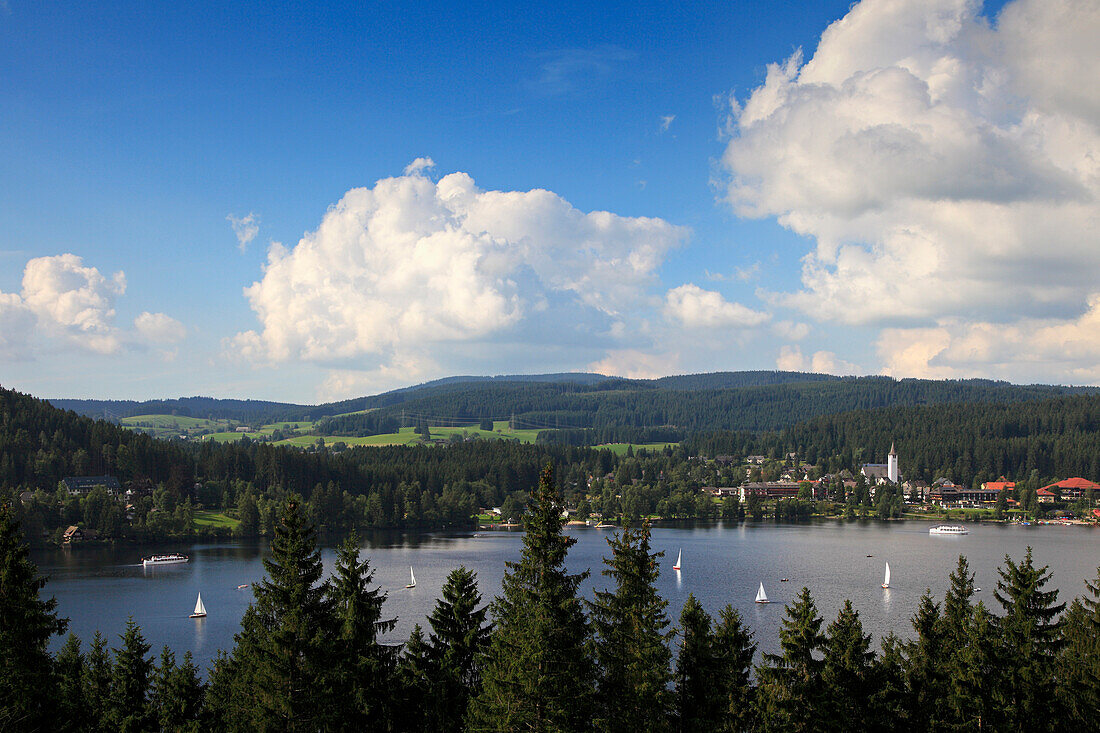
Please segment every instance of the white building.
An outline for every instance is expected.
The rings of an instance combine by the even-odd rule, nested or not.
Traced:
[[[901,478],[898,467],[898,456],[894,445],[892,442],[887,464],[864,464],[861,470],[861,474],[873,485],[881,484],[888,482],[896,484],[900,482]]]

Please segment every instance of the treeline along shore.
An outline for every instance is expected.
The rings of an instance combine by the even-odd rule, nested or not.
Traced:
[[[508,564],[499,597],[484,605],[473,573],[461,567],[450,574],[424,628],[418,624],[402,646],[382,645],[378,636],[394,626],[353,533],[340,548],[334,573],[324,578],[316,536],[296,495],[283,501],[265,570],[232,648],[220,654],[204,679],[187,654],[179,661],[166,646],[158,656],[133,622],[117,640],[69,638],[55,656],[46,651],[49,640],[67,629],[33,564],[10,505],[0,510],[0,728],[6,731],[631,731],[1017,731],[1096,730],[1100,725],[1100,577],[1085,584],[1086,595],[1067,605],[1047,586],[1052,576],[1027,553],[1021,558],[1005,557],[994,594],[995,608],[974,601],[974,577],[961,556],[944,599],[922,596],[908,642],[889,634],[876,644],[863,630],[858,610],[846,602],[834,620],[822,619],[807,588],[785,610],[777,654],[757,654],[753,631],[730,605],[712,617],[690,596],[676,624],[666,614],[667,603],[656,591],[660,553],[652,552],[648,524],[625,528],[608,538],[607,585],[590,600],[577,595],[585,574],[566,573],[566,556],[575,540],[564,534],[560,495],[548,466],[529,496],[521,556]]]
[[[522,518],[529,491],[543,465],[554,464],[559,476],[564,507],[582,516],[738,521],[744,517],[798,519],[814,516],[900,516],[905,508],[900,490],[866,491],[858,475],[860,464],[882,458],[893,440],[902,448],[901,471],[908,478],[929,481],[943,477],[973,488],[1004,475],[1016,483],[1009,500],[1031,517],[1054,509],[1089,518],[1096,497],[1081,497],[1078,505],[1037,505],[1033,492],[1054,481],[1077,476],[1100,480],[1100,394],[1078,394],[1008,403],[995,401],[868,409],[821,416],[776,432],[701,432],[659,449],[629,449],[621,454],[595,447],[569,445],[577,431],[561,430],[562,440],[527,444],[505,440],[472,440],[439,445],[301,449],[246,440],[223,444],[160,440],[58,408],[27,395],[0,388],[0,493],[10,501],[30,542],[61,542],[72,527],[103,541],[154,541],[195,537],[273,537],[280,506],[290,494],[301,495],[304,516],[327,537],[373,528],[424,529],[472,527],[481,512],[495,507],[503,518]],[[768,459],[759,469],[765,480],[786,470],[835,479],[823,502],[812,496],[767,503],[712,497],[704,487],[735,488],[750,478],[743,460],[755,454]],[[108,477],[120,488],[65,489],[65,478]],[[845,471],[856,485],[843,484]]]

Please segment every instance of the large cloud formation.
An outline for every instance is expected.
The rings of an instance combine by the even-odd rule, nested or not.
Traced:
[[[183,338],[185,330],[179,322],[162,313],[144,313],[136,319],[133,332],[124,331],[115,325],[115,302],[126,290],[126,276],[121,270],[108,277],[94,267],[85,266],[81,257],[69,253],[33,258],[25,264],[20,294],[0,292],[0,355],[10,358],[30,358],[42,343],[53,342],[65,347],[102,354],[115,354],[124,344],[139,345],[149,340],[170,344]]]
[[[231,347],[250,359],[279,361],[301,359],[332,366],[384,370],[400,363],[415,371],[440,345],[501,340],[520,342],[558,333],[588,318],[594,330],[613,332],[645,302],[666,252],[686,238],[687,231],[656,218],[629,218],[602,211],[582,213],[552,191],[484,191],[465,173],[450,173],[436,182],[426,175],[431,159],[419,159],[401,176],[380,180],[372,187],[349,190],[325,215],[318,229],[307,234],[292,248],[272,244],[262,278],[244,291],[263,328],[236,335]]]
[[[776,218],[785,226],[817,241],[803,261],[801,291],[773,297],[820,320],[887,327],[877,343],[884,365],[898,375],[966,374],[1013,362],[1012,354],[992,359],[988,350],[965,347],[982,328],[1023,328],[1037,323],[1048,329],[1045,347],[1059,352],[1090,320],[1100,261],[1100,4],[1087,0],[1015,0],[992,23],[980,15],[981,3],[968,0],[864,0],[824,31],[817,50],[807,63],[798,52],[784,63],[769,66],[765,82],[733,109],[731,138],[722,160],[730,175],[727,197],[740,215]],[[1082,360],[1096,359],[1100,350],[1070,350]],[[936,365],[950,353],[954,363]]]

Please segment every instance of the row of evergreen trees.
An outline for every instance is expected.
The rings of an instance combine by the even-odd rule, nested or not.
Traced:
[[[139,629],[131,622],[112,655],[98,635],[85,654],[73,636],[55,657],[46,652],[49,638],[66,630],[53,601],[39,598],[42,585],[8,509],[0,509],[0,652],[0,730],[460,731],[669,731],[1012,730],[1096,730],[1100,725],[1097,684],[1100,667],[1100,582],[1087,584],[1090,597],[1066,607],[1050,589],[1048,569],[1035,567],[1030,550],[1020,563],[1006,557],[995,594],[1000,616],[974,601],[973,575],[961,556],[942,605],[926,593],[913,620],[914,638],[885,637],[877,654],[850,602],[827,627],[806,588],[786,610],[778,654],[763,654],[755,667],[756,642],[737,611],[728,606],[714,619],[690,596],[674,630],[656,586],[659,553],[652,552],[648,527],[628,528],[609,539],[608,587],[586,602],[577,592],[587,573],[568,574],[565,559],[574,539],[564,534],[552,473],[547,468],[530,498],[521,557],[508,563],[500,596],[483,607],[473,573],[461,568],[451,574],[424,630],[418,625],[402,647],[384,646],[378,638],[394,626],[354,536],[340,548],[334,576],[324,580],[316,538],[295,500],[287,501],[253,604],[245,614],[232,651],[217,658],[204,684],[187,655],[179,665],[167,648],[155,664]]]

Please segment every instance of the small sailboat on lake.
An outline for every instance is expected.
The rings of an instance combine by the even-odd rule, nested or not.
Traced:
[[[678,551],[678,555],[675,563],[672,568],[677,571],[681,571],[682,548]]]
[[[885,569],[885,575],[884,580],[882,584],[882,588],[886,589],[890,589],[891,574],[890,567],[888,562],[886,562]]]
[[[201,598],[201,592],[198,596],[194,611],[188,618],[203,618],[207,616],[206,610]]]
[[[412,566],[410,566],[410,582],[404,587],[408,589],[416,587],[416,581]]]
[[[755,603],[762,604],[766,604],[771,602],[767,597],[762,583],[761,581],[758,592],[755,599]]]

